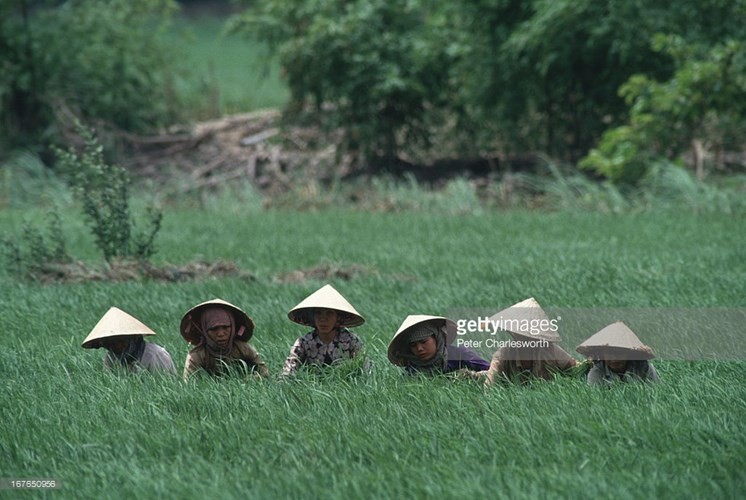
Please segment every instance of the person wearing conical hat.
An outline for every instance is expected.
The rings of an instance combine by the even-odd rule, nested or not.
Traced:
[[[194,346],[187,355],[183,376],[186,382],[196,372],[203,371],[212,376],[220,376],[233,369],[239,369],[260,376],[268,377],[269,371],[258,352],[249,343],[255,328],[253,320],[242,310],[236,306],[221,299],[214,299],[194,306],[183,316],[180,325],[180,331],[185,340]]]
[[[590,337],[577,347],[576,351],[590,359],[594,363],[587,375],[587,381],[589,385],[610,384],[616,381],[645,381],[656,382],[660,380],[656,370],[650,361],[654,356],[652,350],[647,345],[643,344],[630,328],[622,322],[617,322],[607,326]]]
[[[555,373],[569,374],[571,369],[577,365],[577,361],[568,353],[558,345],[560,339],[557,320],[550,320],[535,299],[531,297],[493,315],[489,320],[511,335],[511,340],[493,354],[485,384],[490,385],[497,380],[511,381],[517,379],[524,382],[532,378],[550,380]]]
[[[403,367],[408,374],[439,374],[460,371],[477,378],[477,373],[482,373],[489,368],[489,363],[467,348],[452,344],[456,336],[456,324],[451,320],[442,316],[419,315],[409,315],[402,323],[389,344],[387,354],[389,359],[392,364]]]
[[[332,285],[328,284],[309,296],[289,311],[288,318],[294,322],[314,329],[296,340],[292,347],[283,367],[282,376],[288,376],[294,373],[303,365],[326,366],[357,357],[363,345],[359,337],[348,328],[363,325],[365,320],[345,298]]]
[[[88,349],[97,348],[105,348],[107,353],[104,359],[104,365],[106,369],[124,368],[132,372],[141,370],[175,372],[175,368],[171,356],[162,346],[149,342],[145,342],[144,337],[155,335],[154,331],[132,316],[118,308],[112,306],[99,321],[83,342],[81,346]]]

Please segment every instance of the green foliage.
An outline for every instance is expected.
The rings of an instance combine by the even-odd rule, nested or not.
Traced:
[[[48,168],[37,155],[21,149],[0,164],[0,208],[17,208],[42,207],[69,205],[70,195],[64,182],[53,169]]]
[[[66,241],[62,230],[61,217],[57,211],[50,211],[47,216],[47,228],[46,233],[29,223],[24,223],[20,237],[16,238],[5,237],[0,241],[3,246],[6,269],[13,275],[24,278],[33,278],[37,271],[44,270],[57,264],[64,264],[73,260],[68,253]]]
[[[659,83],[645,75],[634,75],[619,90],[630,107],[629,124],[606,131],[597,148],[592,150],[580,163],[580,167],[594,170],[615,182],[636,183],[641,180],[656,161],[665,160],[674,161],[693,146],[693,141],[698,141],[706,149],[740,149],[746,130],[746,46],[742,40],[728,40],[712,46],[686,43],[681,37],[660,35],[653,39],[654,50],[666,53],[675,60],[676,70],[670,79]]]
[[[102,121],[111,126],[130,131],[142,131],[168,121],[173,115],[173,102],[169,102],[167,83],[169,58],[158,40],[159,31],[176,4],[171,0],[76,0],[65,2],[35,2],[28,0],[3,0],[0,4],[0,130],[6,142],[2,147],[48,143],[65,127],[70,113],[88,121]]]
[[[320,111],[326,103],[325,125],[331,128],[341,126],[345,129],[346,147],[361,152],[368,158],[381,158],[387,161],[393,160],[404,143],[427,144],[429,136],[427,118],[434,119],[428,109],[442,107],[447,97],[449,56],[438,16],[430,16],[428,1],[398,0],[315,1],[291,2],[269,0],[259,2],[246,14],[234,20],[233,29],[266,41],[277,51],[290,89],[290,112],[300,112],[309,105]]]
[[[605,132],[597,148],[591,150],[588,155],[579,162],[578,167],[585,169],[593,170],[616,183],[627,184],[635,184],[646,174],[654,158],[647,150],[648,141],[646,136],[640,133],[630,126],[621,126]]]
[[[636,73],[655,81],[673,80],[674,71],[683,65],[673,52],[657,50],[651,43],[656,32],[672,35],[710,50],[725,40],[743,40],[744,0],[720,0],[673,2],[666,0],[619,0],[604,2],[570,0],[394,1],[315,1],[291,2],[263,0],[234,21],[234,28],[268,42],[278,52],[291,92],[291,109],[297,111],[309,103],[328,113],[326,125],[346,128],[348,145],[391,159],[406,145],[429,145],[435,127],[448,127],[451,136],[467,137],[473,151],[539,151],[573,162],[584,156],[607,128],[623,125],[629,116],[628,100],[618,89]],[[632,153],[607,146],[615,160]],[[707,101],[695,102],[690,107],[716,105]],[[615,170],[614,165],[601,165],[600,170]]]
[[[155,253],[154,239],[161,227],[162,213],[152,208],[148,209],[148,229],[136,234],[130,210],[129,177],[125,168],[107,163],[103,157],[103,149],[92,132],[79,126],[78,131],[85,140],[85,147],[80,155],[71,148],[66,151],[56,149],[59,168],[66,176],[69,184],[78,200],[82,204],[85,217],[95,238],[95,242],[107,262],[115,258],[135,258],[139,260],[147,260]]]

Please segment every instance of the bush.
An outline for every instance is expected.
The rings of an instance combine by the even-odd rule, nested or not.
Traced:
[[[12,274],[25,277],[47,270],[51,265],[68,263],[72,260],[67,251],[65,239],[61,229],[61,220],[58,213],[50,210],[47,217],[47,227],[46,232],[28,223],[24,223],[21,236],[17,240],[5,237],[1,240],[5,254],[6,268]]]
[[[594,170],[615,182],[638,183],[656,162],[681,161],[681,155],[688,150],[692,150],[697,178],[703,177],[704,165],[698,149],[725,151],[742,149],[746,126],[746,44],[738,40],[728,40],[712,46],[685,43],[680,37],[660,35],[653,40],[656,50],[666,52],[676,61],[676,71],[669,80],[658,82],[644,75],[635,75],[619,90],[631,109],[629,123],[605,132],[598,147],[592,150],[580,163],[580,167]]]
[[[135,224],[131,216],[129,193],[130,178],[124,168],[106,163],[103,157],[103,149],[94,136],[92,132],[79,126],[79,133],[86,139],[84,150],[79,156],[72,148],[66,151],[55,149],[58,159],[59,168],[64,174],[77,199],[83,206],[84,215],[94,236],[97,247],[102,251],[104,258],[108,262],[115,258],[134,258],[140,260],[148,260],[155,252],[154,241],[162,220],[162,212],[148,208],[149,228],[136,234]]]
[[[0,3],[0,135],[5,141],[0,147],[36,146],[56,140],[65,124],[60,117],[71,113],[87,121],[101,121],[111,126],[129,131],[142,131],[168,121],[173,113],[166,81],[170,61],[157,36],[176,4],[171,0],[74,0],[63,2],[20,0],[5,0]]]
[[[289,113],[300,112],[310,106],[319,112],[325,104],[324,124],[330,128],[341,126],[345,131],[345,144],[349,150],[360,152],[368,159],[393,160],[404,143],[428,144],[431,109],[442,107],[447,99],[449,56],[440,28],[442,19],[429,15],[428,2],[407,0],[368,0],[317,2],[312,1],[296,2],[268,0],[257,2],[251,10],[233,20],[232,29],[267,42],[277,51],[291,92]]]

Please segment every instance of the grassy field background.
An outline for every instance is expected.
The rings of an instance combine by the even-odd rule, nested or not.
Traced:
[[[197,259],[230,259],[255,275],[254,279],[227,278],[185,283],[130,282],[43,285],[19,282],[1,274],[3,342],[0,358],[3,391],[0,477],[56,477],[63,489],[48,494],[69,497],[270,497],[458,497],[481,496],[540,497],[739,497],[746,481],[746,382],[744,361],[655,361],[664,382],[657,386],[621,386],[608,391],[587,387],[581,378],[486,390],[465,380],[406,378],[385,359],[386,345],[406,314],[444,314],[455,308],[498,310],[533,295],[546,307],[743,307],[746,272],[746,238],[742,218],[672,212],[620,215],[512,212],[454,215],[327,210],[313,213],[269,211],[234,204],[233,210],[172,208],[167,211],[155,261],[180,264]],[[217,296],[243,307],[258,323],[254,342],[274,375],[267,381],[199,380],[185,385],[179,377],[103,373],[101,352],[80,349],[81,341],[112,304],[132,313],[159,333],[153,340],[169,349],[180,372],[188,349],[177,330],[181,315],[194,304]],[[325,264],[363,269],[354,279],[331,281],[368,320],[357,330],[375,367],[371,377],[355,376],[355,370],[340,369],[323,376],[304,375],[283,384],[276,379],[292,342],[305,331],[287,319],[287,311],[327,281],[283,282],[284,273]],[[72,254],[95,262],[96,252],[83,224],[63,209]],[[0,211],[0,227],[4,234],[18,234],[20,221],[32,211]],[[593,332],[561,331],[568,352]],[[643,338],[654,347],[659,339]]]
[[[281,80],[279,65],[264,46],[254,41],[248,41],[240,36],[225,32],[226,14],[192,7],[181,11],[174,19],[163,41],[173,53],[179,73],[174,82],[174,89],[181,99],[183,114],[194,120],[204,120],[226,115],[282,106],[287,102],[289,95],[287,87]]]

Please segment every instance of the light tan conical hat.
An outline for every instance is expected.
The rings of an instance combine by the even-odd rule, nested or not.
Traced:
[[[188,342],[194,345],[201,344],[203,337],[201,330],[202,321],[201,320],[203,312],[207,309],[213,307],[222,307],[227,309],[232,312],[234,316],[236,332],[236,340],[248,341],[253,335],[255,325],[252,319],[240,308],[222,299],[217,298],[199,304],[188,310],[183,316],[180,323],[180,332],[182,336]]]
[[[513,305],[508,308],[501,311],[490,317],[490,321],[498,322],[498,327],[513,334],[528,338],[534,339],[545,340],[549,342],[558,342],[561,340],[558,330],[556,320],[550,320],[536,300],[532,297]]]
[[[614,359],[637,360],[646,360],[653,359],[654,355],[651,348],[641,342],[632,330],[623,322],[619,321],[605,327],[587,339],[576,348],[576,351],[590,358],[597,359],[603,359],[605,355]]]
[[[84,348],[98,348],[103,347],[101,340],[109,337],[128,336],[140,335],[145,336],[155,335],[154,331],[140,321],[129,314],[116,307],[111,307],[93,328],[81,345]]]
[[[389,344],[387,354],[389,359],[392,364],[404,367],[406,363],[399,353],[408,351],[409,347],[407,338],[409,330],[415,326],[422,323],[431,322],[437,327],[445,330],[446,336],[446,344],[449,345],[454,341],[457,335],[457,327],[456,323],[449,319],[441,316],[423,315],[408,315],[402,323]]]
[[[315,327],[314,314],[314,310],[319,308],[328,309],[332,309],[338,312],[338,321],[341,326],[348,327],[355,327],[363,324],[365,320],[345,298],[331,285],[327,284],[309,296],[287,313],[290,320],[296,323],[307,326]]]

